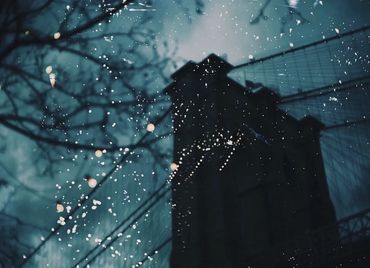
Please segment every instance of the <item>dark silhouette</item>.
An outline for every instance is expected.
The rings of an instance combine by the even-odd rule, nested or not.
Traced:
[[[227,74],[233,66],[215,55],[211,55],[199,63],[190,62],[172,75],[174,82],[166,88],[174,104],[175,162],[179,166],[172,181],[173,209],[173,249],[171,259],[171,267],[259,267],[288,267],[295,262],[294,255],[284,255],[283,249],[289,246],[291,241],[297,237],[303,237],[296,249],[312,248],[320,250],[322,240],[338,241],[338,233],[335,228],[330,234],[315,233],[319,228],[336,223],[335,212],[329,196],[320,150],[319,135],[322,124],[313,118],[309,117],[299,121],[277,108],[278,95],[261,85],[252,85],[251,81],[246,89],[229,78]]]

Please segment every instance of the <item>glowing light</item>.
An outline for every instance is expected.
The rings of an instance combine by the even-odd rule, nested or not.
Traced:
[[[148,132],[154,132],[155,128],[155,125],[151,123],[150,122],[147,126],[147,128],[146,128]]]
[[[298,4],[299,0],[289,0],[288,2],[290,7],[292,8],[296,8]]]
[[[52,70],[52,66],[48,65],[50,66],[47,66],[45,70],[47,74],[51,74]]]
[[[50,73],[49,76],[51,86],[54,88],[56,83],[56,75],[54,73]]]
[[[66,224],[65,222],[65,218],[63,217],[59,217],[58,221],[56,222],[61,225],[62,225],[62,226]]]
[[[56,204],[56,210],[58,213],[62,213],[64,211],[64,207],[62,203],[58,202]]]
[[[100,157],[104,154],[103,153],[102,151],[98,149],[98,150],[95,151],[95,156],[99,158]]]
[[[60,38],[61,37],[61,33],[60,32],[56,32],[57,33],[54,33],[53,37],[55,38],[53,39],[57,39],[56,40]]]
[[[171,163],[170,168],[172,171],[176,171],[177,170],[179,166],[175,163]]]
[[[91,188],[95,188],[97,184],[97,180],[91,177],[90,176],[87,180],[88,186]]]

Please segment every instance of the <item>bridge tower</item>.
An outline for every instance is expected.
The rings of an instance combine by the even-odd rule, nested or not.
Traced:
[[[233,68],[229,63],[212,54],[199,63],[189,62],[172,75],[173,81],[166,89],[173,103],[174,123],[174,161],[178,166],[172,181],[172,191],[173,207],[172,215],[173,227],[173,244],[171,258],[171,268],[190,267],[267,267],[271,267],[279,257],[279,251],[294,237],[301,236],[311,239],[307,234],[321,227],[336,222],[334,209],[329,196],[320,150],[319,136],[322,124],[313,118],[308,118],[298,121],[276,107],[279,96],[261,85],[254,89],[242,87],[226,75]]]

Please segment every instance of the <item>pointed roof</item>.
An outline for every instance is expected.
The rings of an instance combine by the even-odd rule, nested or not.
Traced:
[[[182,77],[185,73],[192,72],[197,72],[202,69],[209,69],[215,73],[221,71],[219,72],[224,72],[226,73],[230,71],[233,67],[233,65],[232,65],[220,57],[212,53],[200,62],[198,63],[191,61],[188,62],[170,76],[175,80],[176,80]]]

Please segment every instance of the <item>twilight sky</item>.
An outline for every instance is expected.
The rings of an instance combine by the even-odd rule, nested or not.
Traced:
[[[367,13],[370,8],[370,1],[354,0],[345,0],[341,1],[329,0],[318,1],[312,0],[301,1],[297,0],[292,2],[297,2],[296,8],[311,22],[303,25],[296,21],[291,22],[287,25],[285,34],[280,36],[280,17],[286,15],[287,9],[284,0],[272,0],[265,13],[270,18],[255,25],[248,24],[258,13],[260,7],[264,1],[250,0],[232,0],[228,1],[216,0],[205,0],[204,15],[196,15],[194,9],[188,8],[191,15],[191,23],[179,5],[174,1],[155,1],[156,13],[154,23],[162,23],[159,37],[169,41],[178,40],[178,56],[185,59],[200,60],[210,53],[227,54],[228,60],[233,64],[239,64],[247,61],[250,54],[256,57],[267,55],[277,51],[288,49],[290,41],[295,45],[300,45],[320,39],[324,35],[330,36],[335,34],[335,27],[342,31],[347,31],[370,23]]]
[[[265,0],[204,0],[203,15],[196,14],[195,0],[153,0],[153,6],[146,9],[153,16],[151,21],[158,44],[166,42],[171,50],[176,51],[174,57],[182,63],[189,60],[199,61],[212,52],[225,57],[233,65],[247,62],[250,54],[257,58],[288,49],[292,46],[299,46],[329,36],[335,35],[337,30],[343,32],[370,24],[369,16],[370,0],[272,0],[264,14],[269,18],[254,25],[249,24],[256,16]],[[88,190],[85,184],[82,188],[77,188],[85,173],[108,171],[108,166],[91,155],[87,165],[79,165],[82,158],[74,165],[69,163],[58,167],[61,171],[54,179],[39,175],[36,167],[31,160],[35,157],[35,146],[32,141],[1,126],[0,133],[7,155],[3,160],[4,166],[0,171],[1,177],[15,184],[0,188],[0,209],[9,212],[24,221],[40,228],[38,231],[26,229],[24,233],[19,232],[22,241],[28,241],[32,246],[36,246],[56,223],[58,215],[55,211],[55,201],[60,199],[67,204],[75,202],[76,197]],[[155,181],[148,156],[142,160],[132,163],[119,174],[119,183],[108,185],[95,198],[104,202],[95,215],[93,211],[80,223],[88,222],[87,226],[80,224],[79,234],[75,238],[73,246],[69,247],[65,229],[57,239],[66,239],[61,242],[55,238],[46,245],[34,261],[34,268],[49,265],[54,267],[62,261],[73,264],[76,260],[65,260],[65,256],[79,256],[77,250],[86,251],[96,244],[93,239],[102,237],[144,199],[150,191],[156,189],[168,171],[159,172],[159,181]],[[129,230],[129,235],[136,239],[126,239],[123,244],[127,256],[133,255],[138,258],[150,249],[148,241],[155,243],[166,237],[171,228],[170,215],[170,204],[166,198],[155,211],[160,212],[148,216],[140,228]],[[368,185],[361,182],[347,180],[348,187],[341,187],[340,198],[348,196],[347,206],[339,215],[347,215],[359,209],[347,193],[348,189],[353,189],[353,195],[357,195],[362,203],[368,202]],[[49,54],[50,62],[68,72],[73,72],[76,63],[70,54],[55,52]],[[281,18],[287,14],[287,3],[295,7],[310,23],[303,24],[296,18],[287,24],[285,33],[281,34]],[[112,19],[111,28],[130,27],[133,23],[127,19],[144,14],[139,10],[132,10]],[[49,33],[54,33],[59,25],[47,16],[54,17],[54,12],[63,18],[66,9],[47,11],[42,29]],[[115,48],[116,41],[102,39],[96,51],[91,55],[99,55],[99,48]],[[170,248],[166,248],[166,252],[159,257],[163,265],[157,267],[166,267]],[[162,228],[159,234],[155,233],[151,224],[161,222]],[[101,260],[101,264],[106,260],[112,262],[111,267],[116,267],[109,253]],[[91,0],[91,6],[104,0]],[[81,90],[81,84],[72,84],[77,90]],[[345,133],[344,138],[351,138],[352,133]],[[125,202],[128,195],[133,202]],[[168,147],[169,141],[163,143]],[[118,217],[113,216],[117,210]],[[138,134],[133,132],[132,138]],[[158,90],[164,87],[160,84]],[[168,123],[167,128],[173,126]]]

